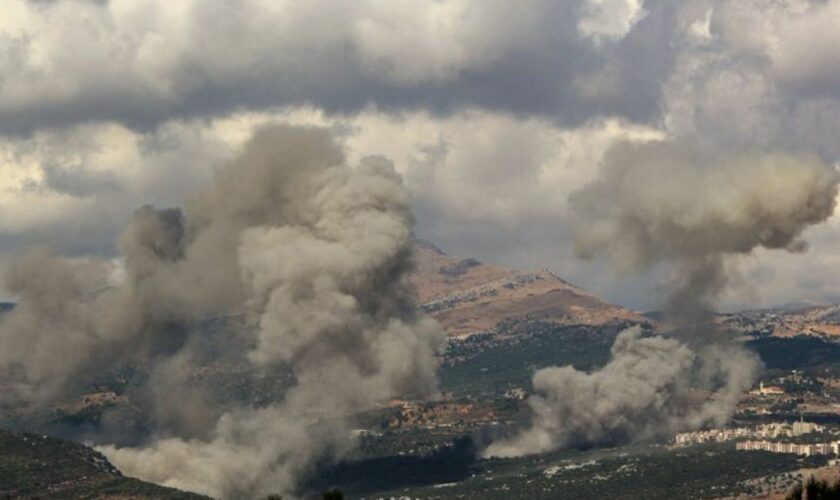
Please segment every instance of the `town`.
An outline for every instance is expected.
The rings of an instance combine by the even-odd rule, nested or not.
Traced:
[[[722,442],[742,438],[767,438],[794,437],[815,432],[821,433],[825,431],[825,427],[801,420],[792,424],[784,423],[772,423],[757,426],[753,428],[743,427],[715,429],[677,434],[674,439],[675,445],[687,445],[711,442]]]
[[[775,453],[795,454],[804,456],[821,455],[840,455],[840,439],[822,442],[801,442],[779,441],[778,438],[795,438],[814,433],[821,435],[828,435],[826,427],[810,422],[806,422],[801,417],[800,420],[792,423],[775,422],[751,427],[739,427],[707,430],[677,434],[674,439],[674,446],[687,446],[706,443],[719,443],[734,440],[739,440],[736,444],[736,450],[743,451],[765,451]]]

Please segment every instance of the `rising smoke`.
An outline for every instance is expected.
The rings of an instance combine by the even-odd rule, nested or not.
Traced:
[[[576,243],[578,255],[587,259],[603,253],[620,272],[643,272],[662,262],[670,267],[665,310],[668,321],[675,326],[671,338],[646,338],[638,328],[627,329],[617,337],[607,366],[588,374],[569,367],[540,369],[533,378],[535,394],[529,401],[533,414],[532,426],[513,438],[494,443],[483,453],[487,456],[513,456],[557,449],[563,447],[644,440],[711,425],[720,425],[729,419],[742,392],[750,387],[760,366],[754,355],[723,336],[710,317],[715,300],[728,284],[727,256],[749,253],[757,247],[802,252],[806,247],[800,235],[809,226],[826,220],[834,211],[839,179],[837,171],[815,157],[786,154],[747,153],[727,154],[705,152],[684,143],[654,142],[640,145],[623,144],[613,148],[605,159],[599,178],[571,196],[570,203],[579,220]]]
[[[533,425],[512,440],[495,443],[485,451],[488,456],[513,456],[554,450],[566,446],[585,446],[619,443],[663,437],[688,427],[695,428],[708,424],[723,424],[729,417],[729,410],[743,389],[751,385],[754,365],[748,356],[744,362],[723,367],[715,366],[733,359],[717,349],[697,353],[675,339],[660,337],[644,337],[640,327],[632,327],[619,334],[612,347],[610,361],[602,368],[590,374],[576,370],[570,366],[545,368],[536,372],[533,382],[536,395],[529,400],[533,415]],[[723,385],[707,377],[721,373],[727,377]]]
[[[0,374],[13,387],[7,399],[37,405],[49,404],[66,391],[89,382],[105,366],[126,362],[150,365],[149,391],[153,393],[159,427],[155,440],[141,448],[100,447],[122,471],[158,483],[222,497],[237,498],[292,491],[316,460],[340,456],[352,446],[346,417],[396,395],[430,396],[436,392],[436,355],[443,338],[437,323],[419,314],[404,275],[411,268],[413,219],[400,177],[386,159],[370,157],[351,169],[328,133],[321,129],[273,127],[258,131],[238,158],[221,170],[212,186],[186,202],[184,211],[141,207],[119,243],[125,261],[122,279],[114,285],[114,265],[106,261],[65,259],[39,249],[11,268],[7,287],[21,298],[16,308],[0,323]],[[201,318],[221,314],[243,314],[251,335],[244,357],[258,370],[281,362],[291,370],[295,382],[282,399],[258,407],[243,405],[218,410],[188,383],[195,364],[194,344]]]

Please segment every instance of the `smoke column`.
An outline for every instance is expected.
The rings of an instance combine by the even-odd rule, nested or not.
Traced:
[[[13,388],[5,400],[42,406],[94,377],[103,366],[127,361],[151,364],[151,386],[162,425],[156,440],[140,448],[100,447],[123,472],[162,484],[226,498],[252,497],[276,492],[290,493],[316,460],[340,456],[352,447],[346,417],[396,395],[429,396],[436,393],[436,353],[444,339],[437,323],[419,314],[405,276],[412,264],[412,219],[407,192],[389,161],[373,156],[351,168],[327,132],[321,129],[273,127],[259,130],[237,158],[220,171],[213,185],[186,202],[184,211],[141,207],[119,243],[125,262],[123,279],[114,285],[114,265],[108,261],[64,259],[40,249],[25,256],[8,277],[8,287],[20,297],[19,305],[0,323],[0,374]],[[281,400],[257,407],[212,408],[200,397],[193,397],[188,381],[193,365],[191,346],[197,322],[211,314],[243,313],[252,336],[245,351],[248,362],[260,370],[281,362],[290,368],[296,382]]]
[[[747,152],[729,153],[702,151],[683,142],[653,142],[641,145],[622,144],[609,151],[597,180],[570,196],[570,203],[579,220],[576,252],[585,259],[604,254],[619,271],[641,273],[660,263],[670,266],[665,317],[676,327],[671,338],[658,337],[646,338],[638,328],[627,329],[616,338],[608,365],[589,374],[567,367],[538,370],[533,379],[535,394],[528,400],[533,413],[532,426],[513,438],[494,443],[483,452],[487,456],[512,456],[554,450],[562,447],[624,442],[669,436],[676,432],[726,423],[742,393],[751,386],[760,364],[755,357],[740,346],[726,340],[714,324],[710,314],[716,298],[728,284],[727,256],[749,253],[757,247],[801,252],[807,248],[800,236],[804,229],[827,219],[834,211],[838,180],[837,171],[814,156]]]

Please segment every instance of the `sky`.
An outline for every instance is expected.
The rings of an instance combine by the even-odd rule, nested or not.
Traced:
[[[705,151],[806,154],[836,166],[840,157],[840,0],[598,0],[530,1],[475,0],[309,1],[261,0],[0,0],[0,268],[29,246],[46,244],[69,256],[116,256],[116,238],[139,205],[177,206],[210,180],[260,126],[274,122],[330,127],[353,161],[372,154],[391,158],[412,195],[417,234],[452,254],[522,269],[549,268],[558,275],[613,302],[642,310],[659,307],[662,271],[655,266],[640,277],[620,273],[601,258],[585,262],[575,255],[575,217],[568,198],[597,177],[605,154],[622,142],[683,141]],[[738,274],[721,299],[720,308],[758,307],[800,301],[840,301],[840,214],[804,233],[810,247],[804,254],[760,249],[731,261]]]

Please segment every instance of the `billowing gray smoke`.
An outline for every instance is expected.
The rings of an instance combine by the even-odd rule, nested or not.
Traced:
[[[672,280],[667,284],[668,300],[667,309],[677,321],[696,321],[727,283],[725,256],[735,254],[747,254],[758,247],[804,251],[806,247],[800,236],[807,227],[825,220],[833,213],[837,191],[838,172],[815,156],[780,153],[716,153],[700,150],[684,143],[655,142],[641,145],[622,144],[612,149],[605,158],[600,178],[569,198],[579,220],[576,242],[577,253],[586,259],[604,253],[621,272],[642,272],[657,263],[666,262],[673,266]]]
[[[9,399],[34,404],[46,404],[72,386],[86,383],[105,365],[131,360],[150,364],[160,421],[168,424],[158,440],[140,449],[106,446],[101,449],[126,473],[156,482],[213,495],[238,498],[291,490],[316,459],[339,456],[352,445],[344,417],[396,395],[428,396],[436,392],[436,352],[443,340],[438,324],[418,314],[405,276],[412,262],[412,222],[408,196],[392,166],[382,158],[367,158],[351,169],[327,132],[318,129],[274,127],[258,131],[239,157],[220,172],[213,186],[187,202],[184,212],[142,207],[121,240],[126,275],[114,285],[114,268],[110,262],[67,260],[40,249],[26,256],[10,275],[7,286],[21,297],[18,305],[0,326],[0,374],[12,387]],[[254,333],[247,357],[259,369],[281,362],[291,369],[296,382],[282,400],[258,407],[211,408],[190,388],[192,326],[203,317],[227,313],[243,314]]]
[[[632,327],[619,334],[612,347],[610,361],[602,368],[592,373],[581,372],[569,366],[546,368],[536,372],[532,383],[537,395],[528,400],[534,415],[532,426],[511,440],[496,442],[485,451],[485,455],[502,457],[549,451],[568,446],[612,444],[666,437],[681,430],[725,423],[743,390],[751,385],[756,366],[754,360],[743,351],[729,352],[710,345],[697,352],[673,338],[645,337],[640,327]]]
[[[683,143],[656,142],[640,145],[623,144],[609,151],[598,180],[572,195],[570,202],[578,218],[577,252],[586,259],[602,253],[622,272],[643,272],[660,263],[671,266],[666,311],[668,320],[676,327],[671,338],[646,338],[638,328],[627,329],[617,337],[607,366],[588,374],[569,367],[542,369],[533,376],[536,395],[529,400],[534,415],[531,427],[513,438],[492,444],[484,453],[488,456],[512,456],[574,446],[643,440],[727,422],[741,394],[753,383],[759,364],[755,357],[720,334],[709,315],[716,297],[727,285],[726,257],[733,254],[747,254],[757,247],[803,251],[806,244],[799,238],[804,229],[829,217],[834,211],[839,173],[815,157],[786,154],[741,153],[727,154],[704,152]]]

